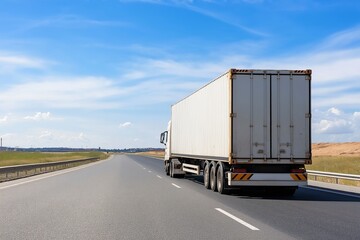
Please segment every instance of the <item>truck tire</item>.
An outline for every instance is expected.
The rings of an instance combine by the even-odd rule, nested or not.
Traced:
[[[220,161],[217,165],[216,178],[217,179],[216,183],[217,187],[217,191],[221,194],[226,194],[228,192],[226,179],[225,178],[225,168],[223,163],[221,162]]]
[[[171,160],[169,162],[169,173],[171,178],[174,178],[174,173],[173,164]]]
[[[205,161],[204,172],[203,176],[204,175],[203,179],[204,177],[204,185],[206,189],[210,189],[210,163],[209,161]]]
[[[211,191],[212,189],[215,193],[217,190],[217,186],[216,181],[217,183],[216,176],[216,162],[213,161],[211,164],[210,175],[210,185]]]
[[[171,175],[170,174],[170,170],[169,161],[166,161],[165,164],[165,171],[167,176]]]

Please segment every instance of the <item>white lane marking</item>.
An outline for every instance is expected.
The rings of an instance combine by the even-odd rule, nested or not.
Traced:
[[[33,179],[26,181],[13,184],[1,187],[0,186],[0,190],[1,190],[17,186],[36,181],[52,177],[68,173],[74,171],[75,171],[88,167],[101,163],[108,160],[102,160],[102,161],[97,162],[90,165],[86,165],[84,166],[78,167],[75,169],[70,169],[65,171],[59,172],[54,172],[50,175],[44,176],[45,177],[41,177],[34,179]],[[107,159],[109,160],[111,159]]]
[[[158,175],[156,176],[161,179],[162,179],[162,177]]]
[[[344,193],[331,190],[323,189],[318,188],[309,186],[301,186],[301,188],[310,189],[314,190],[319,191],[330,193],[341,195],[357,198],[360,198],[360,195],[352,194]]]
[[[143,167],[144,170],[147,170],[145,169],[147,168]]]
[[[173,187],[174,185],[175,187],[180,189],[181,187],[173,183],[172,182]]]
[[[231,218],[241,224],[247,227],[252,230],[259,230],[259,229],[248,223],[227,212],[220,208],[215,208],[215,210],[216,210]]]
[[[150,173],[153,172],[149,170],[148,172]]]

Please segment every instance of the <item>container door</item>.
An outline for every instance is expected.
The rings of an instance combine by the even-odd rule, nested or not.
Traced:
[[[270,158],[270,87],[270,75],[245,75],[235,75],[232,86],[233,90],[233,103],[232,101],[234,117],[233,118],[233,144],[232,148],[234,158],[244,158],[248,159],[259,158],[263,159]]]
[[[272,75],[271,80],[271,123],[272,121],[271,127],[272,145],[271,150],[272,158],[286,158],[290,159],[303,158],[307,158],[309,153],[310,135],[309,137],[310,129],[310,105],[309,101],[310,99],[309,92],[310,82],[305,75]]]

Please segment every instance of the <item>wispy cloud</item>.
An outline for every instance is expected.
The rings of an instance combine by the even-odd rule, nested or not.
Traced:
[[[109,99],[124,92],[121,89],[114,87],[114,83],[110,80],[100,77],[43,77],[42,79],[25,83],[15,84],[10,88],[0,90],[0,106],[9,107],[18,107],[35,106],[33,105],[58,108],[86,108],[99,109],[113,108],[116,102]]]
[[[0,117],[0,125],[2,123],[6,123],[8,120],[8,116],[3,116],[5,117]]]
[[[136,0],[121,0],[118,2],[127,3],[137,2],[144,3],[161,5],[177,7],[183,8],[188,10],[202,15],[216,20],[231,26],[235,27],[244,31],[255,35],[264,37],[269,35],[267,33],[263,32],[250,27],[244,25],[239,22],[238,17],[230,17],[228,13],[226,14],[221,13],[218,11],[210,10],[204,6],[200,6],[197,4],[198,2],[202,3],[211,4],[217,4],[220,2],[205,0],[196,1],[192,0]],[[226,4],[226,1],[221,1],[225,4]],[[255,3],[254,0],[252,2]]]
[[[0,52],[0,72],[6,70],[12,69],[15,70],[15,69],[28,68],[42,69],[46,67],[51,64],[51,62],[38,58],[22,55],[18,54],[4,53]]]
[[[85,18],[81,16],[77,15],[59,15],[41,19],[24,19],[25,22],[23,26],[19,31],[31,30],[32,29],[44,27],[76,28],[91,27],[124,27],[129,26],[129,23],[120,21],[101,20],[97,19]]]
[[[130,125],[134,125],[130,122],[125,122],[123,123],[122,123],[118,126],[121,128],[126,128],[132,126]]]
[[[42,113],[43,112],[37,112],[36,114],[32,116],[27,116],[23,118],[26,120],[33,120],[37,121],[44,120],[48,120],[52,119],[50,112],[46,112]]]
[[[329,48],[342,48],[351,46],[355,44],[359,45],[360,43],[360,26],[356,26],[356,27],[348,29],[335,33],[330,36],[322,43],[320,47],[324,49]]]

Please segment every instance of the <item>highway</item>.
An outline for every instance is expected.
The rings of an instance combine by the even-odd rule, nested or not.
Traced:
[[[360,197],[353,197],[307,188],[300,188],[293,197],[279,197],[249,196],[241,192],[230,195],[220,195],[204,188],[200,177],[187,177],[183,179],[173,179],[164,174],[162,160],[132,155],[114,155],[108,160],[89,165],[36,176],[0,184],[0,239],[138,239],[338,239],[360,239]]]

